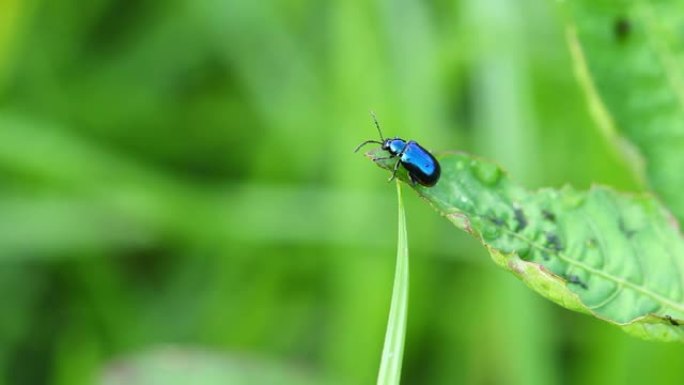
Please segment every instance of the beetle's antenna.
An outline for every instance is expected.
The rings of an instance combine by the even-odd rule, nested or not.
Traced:
[[[382,142],[383,140],[383,143],[385,139],[384,138],[381,131],[380,126],[378,122],[377,118],[374,112],[373,111],[369,111],[371,115],[375,125],[379,133]]]
[[[355,152],[356,152],[361,148],[367,144],[374,143],[382,145],[383,143],[378,141],[372,140],[368,140],[358,145],[354,151]]]

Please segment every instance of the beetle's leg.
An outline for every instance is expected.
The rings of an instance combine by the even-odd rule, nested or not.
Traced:
[[[405,145],[401,152],[396,155],[397,158],[398,156],[398,160],[393,169],[393,172],[391,178],[387,181],[390,182],[395,179],[399,166],[401,163],[401,158],[406,151],[408,147],[409,146]],[[409,176],[410,178],[410,173]]]
[[[399,159],[395,164],[392,175],[388,181],[388,183],[395,179],[397,171],[398,171],[399,166],[401,162],[401,159]]]
[[[411,186],[415,186],[417,182],[411,173],[408,173],[409,178],[411,185]]]

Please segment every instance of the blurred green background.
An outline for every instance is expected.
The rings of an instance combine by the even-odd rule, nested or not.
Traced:
[[[461,149],[495,160],[529,188],[570,184],[583,189],[596,182],[635,192],[642,187],[592,121],[573,73],[556,5],[547,0],[362,0],[94,1],[0,0],[0,384],[369,384],[375,382],[387,319],[396,245],[396,197],[385,173],[351,150],[361,141],[376,137],[368,111],[375,110],[387,135],[415,139],[431,150]],[[405,384],[591,384],[684,383],[683,346],[640,341],[601,321],[563,309],[537,296],[511,275],[496,268],[475,240],[459,232],[411,193],[406,194],[411,260],[411,297],[403,377]]]

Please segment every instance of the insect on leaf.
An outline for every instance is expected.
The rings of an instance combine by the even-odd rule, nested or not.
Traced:
[[[570,187],[529,191],[512,182],[496,164],[461,153],[444,153],[437,156],[442,168],[442,177],[434,187],[412,186],[415,190],[439,212],[459,228],[471,234],[485,246],[496,263],[514,274],[539,294],[569,309],[589,314],[618,326],[630,333],[648,339],[676,341],[684,340],[684,243],[674,218],[649,194],[622,194],[605,187],[596,186],[587,191],[578,191]],[[375,161],[380,166],[390,171],[396,159]],[[372,158],[384,156],[384,151],[377,150],[367,153]],[[400,168],[397,178],[408,182],[406,172]]]

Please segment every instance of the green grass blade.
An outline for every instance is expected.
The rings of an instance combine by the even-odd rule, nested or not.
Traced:
[[[684,242],[673,216],[650,194],[622,194],[605,187],[596,186],[587,191],[577,191],[570,187],[529,191],[511,181],[496,164],[461,153],[436,154],[442,166],[441,180],[433,187],[414,186],[415,190],[437,210],[459,228],[471,234],[487,248],[494,262],[513,273],[539,294],[569,309],[589,314],[621,327],[626,331],[647,339],[684,341]],[[394,161],[377,160],[378,166],[391,170]],[[406,170],[400,169],[397,178],[407,182]],[[369,156],[385,156],[384,152],[377,150]]]
[[[405,337],[408,304],[409,282],[409,268],[407,234],[404,209],[401,192],[401,185],[397,181],[398,211],[398,245],[396,266],[390,310],[377,384],[382,385],[394,385],[400,383],[403,353]]]

